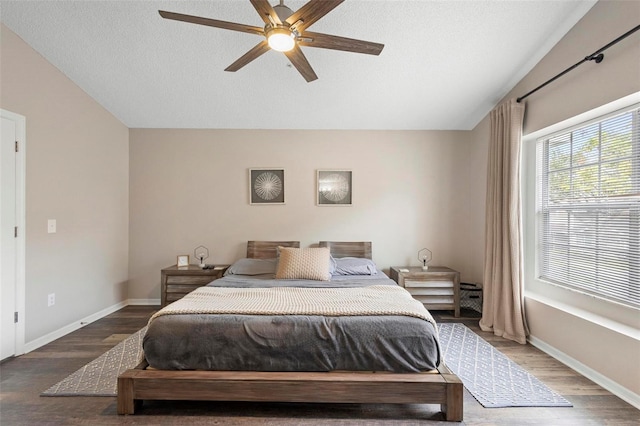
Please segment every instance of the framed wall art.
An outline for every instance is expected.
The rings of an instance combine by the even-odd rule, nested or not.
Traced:
[[[353,194],[352,191],[352,171],[348,170],[317,170],[317,206],[351,206]]]
[[[254,205],[277,204],[285,204],[284,193],[285,195],[284,169],[258,168],[249,169],[250,197],[250,204]]]

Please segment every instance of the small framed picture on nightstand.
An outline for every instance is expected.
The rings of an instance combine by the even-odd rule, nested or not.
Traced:
[[[177,258],[177,266],[180,267],[188,267],[189,265],[189,255],[178,255]]]

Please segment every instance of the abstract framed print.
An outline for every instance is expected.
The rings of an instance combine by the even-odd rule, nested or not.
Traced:
[[[317,206],[351,206],[353,197],[352,186],[352,171],[348,170],[317,170]]]
[[[250,204],[254,205],[285,204],[284,193],[285,195],[284,169],[264,168],[254,168],[249,169],[250,197]]]

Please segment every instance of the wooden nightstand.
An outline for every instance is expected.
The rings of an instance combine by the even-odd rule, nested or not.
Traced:
[[[196,265],[190,265],[186,267],[178,267],[174,265],[161,270],[161,308],[170,303],[180,299],[197,288],[205,285],[212,281],[222,277],[229,265],[218,265],[213,269],[203,269]]]
[[[390,272],[391,278],[411,293],[414,298],[422,302],[428,310],[453,310],[455,317],[460,317],[460,273],[447,267],[430,266],[427,271],[423,271],[421,267],[391,267]]]

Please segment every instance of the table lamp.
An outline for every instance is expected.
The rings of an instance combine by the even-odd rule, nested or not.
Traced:
[[[429,249],[425,248],[422,249],[418,251],[418,259],[421,261],[422,265],[422,270],[426,271],[427,269],[428,271],[428,265],[427,265],[432,259],[432,253]]]
[[[206,247],[201,245],[201,246],[196,247],[194,251],[194,256],[200,261],[199,266],[202,268],[206,267],[205,266],[204,260],[208,258],[209,256],[209,251]]]

